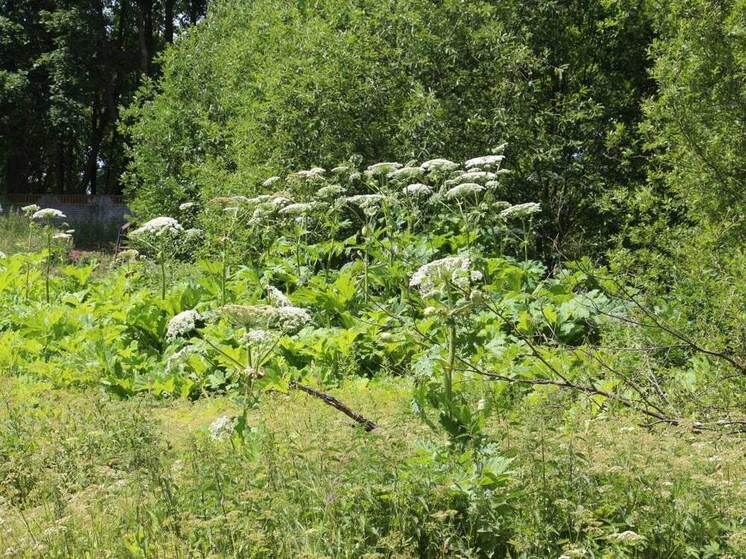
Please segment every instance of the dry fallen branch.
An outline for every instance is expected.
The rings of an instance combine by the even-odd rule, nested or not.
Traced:
[[[298,389],[321,400],[328,405],[340,411],[358,423],[368,432],[375,430],[378,426],[377,424],[354,411],[336,398],[330,395],[305,385],[295,382],[291,382],[290,388]]]

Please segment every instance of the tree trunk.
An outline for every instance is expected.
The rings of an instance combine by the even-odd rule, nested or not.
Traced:
[[[174,30],[174,0],[164,0],[164,38],[165,42],[169,44],[173,42]]]
[[[138,34],[140,55],[140,69],[142,73],[149,75],[151,62],[153,54],[153,5],[152,0],[138,0],[140,15]]]

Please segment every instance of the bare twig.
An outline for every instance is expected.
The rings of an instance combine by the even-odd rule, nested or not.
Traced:
[[[321,400],[328,405],[340,411],[358,423],[368,432],[375,430],[378,426],[377,424],[354,411],[336,398],[330,395],[305,385],[295,382],[291,382],[290,387],[304,392]]]

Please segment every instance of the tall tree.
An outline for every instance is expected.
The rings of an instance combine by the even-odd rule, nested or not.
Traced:
[[[0,0],[0,192],[56,192],[79,193],[116,192],[125,160],[122,137],[116,129],[120,104],[127,104],[143,76],[156,76],[160,70],[154,61],[158,52],[174,39],[175,24],[181,29],[192,21],[193,2],[170,0]],[[204,14],[207,4],[199,4],[200,14]]]

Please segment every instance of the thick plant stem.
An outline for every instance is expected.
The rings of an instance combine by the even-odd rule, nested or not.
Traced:
[[[29,302],[30,292],[30,278],[31,264],[28,257],[25,264],[25,299],[27,303]],[[33,227],[29,226],[29,232],[27,244],[27,250],[29,256],[32,251],[32,228]]]
[[[456,326],[452,317],[449,317],[447,334],[448,352],[448,358],[447,365],[444,372],[444,387],[447,403],[449,407],[452,405],[453,395],[453,371],[455,367],[456,353]],[[448,290],[449,308],[453,308],[454,305],[452,292],[449,286]]]
[[[526,219],[522,220],[523,230],[523,238],[524,258],[524,262],[525,264],[528,260],[528,231],[525,220]]]
[[[448,360],[447,367],[444,373],[444,387],[447,401],[449,406],[452,404],[453,390],[453,371],[455,364],[455,341],[456,335],[455,330],[455,326],[452,322],[448,327]]]
[[[45,271],[45,295],[46,303],[49,304],[50,302],[50,297],[49,280],[51,268],[51,260],[52,256],[51,243],[51,232],[47,231],[47,255]]]
[[[166,295],[166,277],[165,260],[163,256],[158,259],[160,260],[161,278],[161,300],[165,301]]]
[[[222,266],[221,273],[221,303],[224,307],[226,304],[226,296],[227,274],[227,237],[224,237],[223,240],[222,255],[221,262]]]
[[[295,261],[296,259],[296,274],[299,279],[301,276],[301,250],[302,230],[298,230],[296,237],[296,245],[295,250],[296,256]]]
[[[370,227],[368,224],[366,227],[365,242],[364,257],[363,261],[364,273],[364,301],[367,305],[368,301],[368,292],[369,288],[368,271],[369,247]]]

